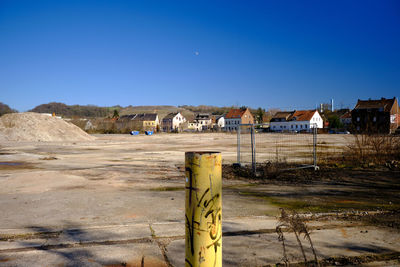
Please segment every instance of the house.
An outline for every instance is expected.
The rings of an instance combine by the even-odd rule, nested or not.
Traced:
[[[224,129],[225,125],[225,117],[222,115],[218,116],[215,116],[215,124],[218,129]]]
[[[340,116],[340,118],[339,118],[341,123],[342,123],[345,128],[348,128],[352,123],[352,117],[351,112],[349,109],[347,112]]]
[[[212,119],[211,128],[213,131],[217,131],[224,130],[225,124],[225,116],[223,115],[212,115],[211,118]]]
[[[305,131],[311,131],[312,128],[323,128],[323,120],[321,116],[317,110],[297,110],[289,112],[277,112],[272,118],[270,122],[270,129],[273,131],[291,131],[295,132],[304,130]]]
[[[155,132],[159,130],[160,121],[159,120],[158,114],[152,113],[146,113],[142,114],[138,114],[139,120],[141,120],[143,123],[143,129],[146,131],[155,131]]]
[[[197,122],[198,121],[194,121],[192,122],[188,122],[188,129],[190,130],[197,131],[201,131],[203,130],[202,125]]]
[[[176,112],[178,113],[170,113],[163,118],[162,123],[162,128],[164,132],[171,132],[176,131],[176,132],[184,130],[183,129],[183,127],[186,122],[186,120],[180,112]]]
[[[362,100],[358,99],[358,101],[355,107],[351,112],[352,120],[352,127],[354,132],[359,133],[383,133],[387,134],[392,133],[398,128],[399,124],[399,120],[400,114],[398,102],[395,97],[391,99],[382,98],[378,100]]]
[[[212,123],[213,121],[211,116],[209,115],[211,114],[203,113],[199,113],[198,115],[197,113],[193,121],[188,123],[188,129],[194,130],[197,131],[202,131],[207,130],[212,128]]]
[[[158,114],[154,113],[142,113],[140,114],[134,114],[126,115],[119,117],[117,123],[119,126],[118,128],[128,127],[132,130],[155,131],[158,131],[160,123],[159,119]]]
[[[197,114],[194,120],[196,122],[200,125],[201,125],[202,129],[202,130],[206,130],[211,128],[212,123],[212,119],[210,115],[211,114],[203,113],[204,114],[198,113],[200,114]]]
[[[242,108],[243,109],[231,109],[227,114],[225,117],[225,130],[228,131],[236,131],[238,127],[238,125],[243,124],[254,124],[254,118],[249,109],[247,107],[246,109]]]

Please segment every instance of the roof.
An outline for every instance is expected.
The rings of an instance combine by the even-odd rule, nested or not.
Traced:
[[[135,114],[125,115],[120,117],[119,120],[125,120],[142,121],[154,121],[156,120],[158,115],[155,113],[142,113],[140,114]]]
[[[211,119],[211,118],[210,114],[206,113],[200,113],[196,115],[195,119],[198,120],[207,120]]]
[[[354,110],[367,109],[376,109],[383,108],[383,111],[388,112],[391,110],[395,102],[395,98],[391,99],[388,99],[382,98],[379,100],[370,100],[372,99],[366,100],[362,100],[358,99],[358,101],[354,109]]]
[[[286,121],[310,121],[314,115],[317,110],[300,110],[296,111],[297,110],[289,112],[287,111],[281,112],[277,112],[273,117],[271,120],[271,122],[277,121],[279,119],[283,119]]]
[[[244,110],[245,109],[231,109],[227,114],[225,117],[226,119],[230,119],[241,118],[243,115],[248,109]]]
[[[341,116],[340,115],[340,119],[347,119],[352,118],[351,112],[349,111],[347,112]]]
[[[271,118],[274,119],[282,119],[282,118],[286,120],[288,117],[292,115],[293,111],[291,112],[278,112]]]
[[[293,111],[295,112],[290,116],[288,120],[305,121],[310,121],[314,115],[317,111],[315,110],[301,110],[297,111]]]
[[[178,116],[179,112],[174,112],[176,113],[170,113],[166,115],[163,119],[163,120],[168,119],[173,119],[177,114]]]

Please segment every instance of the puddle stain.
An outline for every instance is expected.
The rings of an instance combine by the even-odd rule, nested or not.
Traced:
[[[20,162],[0,162],[0,165],[13,166],[18,166],[24,164]]]
[[[11,161],[7,162],[0,162],[0,170],[12,170],[29,169],[36,169],[38,168],[34,166],[30,163],[19,161]]]

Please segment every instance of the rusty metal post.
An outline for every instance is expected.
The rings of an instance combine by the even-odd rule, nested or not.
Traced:
[[[222,267],[222,165],[221,154],[218,152],[185,152],[185,159],[186,187],[185,224],[185,266],[211,266]]]

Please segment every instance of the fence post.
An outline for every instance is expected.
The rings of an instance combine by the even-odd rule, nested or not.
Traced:
[[[222,165],[221,154],[218,152],[185,152],[186,193],[185,218],[185,266],[211,266],[222,267]]]
[[[313,129],[313,161],[314,169],[316,170],[318,169],[317,162],[317,150],[316,152],[317,148],[317,125],[315,125],[315,127]]]
[[[251,146],[252,162],[252,169],[254,176],[256,173],[256,159],[255,142],[255,131],[254,124],[252,124],[251,127]]]
[[[237,128],[237,163],[240,167],[241,162],[240,161],[240,147],[241,143],[240,145],[241,131],[241,124],[239,124]]]

